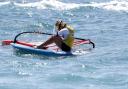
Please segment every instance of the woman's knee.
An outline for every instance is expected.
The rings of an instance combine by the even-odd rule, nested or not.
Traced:
[[[62,39],[58,36],[53,36],[51,37],[55,40],[60,40]]]

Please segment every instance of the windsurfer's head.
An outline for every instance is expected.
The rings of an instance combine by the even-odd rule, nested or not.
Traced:
[[[58,31],[59,30],[60,30],[66,27],[67,24],[62,21],[58,21],[60,20],[56,21],[55,25]]]

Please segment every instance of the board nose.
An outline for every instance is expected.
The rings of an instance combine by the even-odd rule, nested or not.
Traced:
[[[14,42],[11,40],[3,40],[1,43],[2,46],[7,45],[9,45]]]

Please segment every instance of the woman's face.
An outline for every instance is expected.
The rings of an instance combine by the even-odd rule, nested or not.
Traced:
[[[56,29],[60,31],[60,30],[64,28],[63,26],[63,22],[56,22],[55,27]]]
[[[60,28],[59,25],[56,25],[55,27],[59,32],[61,30],[61,26]]]
[[[56,25],[55,28],[57,30],[59,30],[59,26]]]

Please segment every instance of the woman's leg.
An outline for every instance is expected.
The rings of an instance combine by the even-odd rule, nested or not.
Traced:
[[[48,40],[41,44],[42,45],[37,46],[37,48],[42,49],[44,49],[46,46],[51,44],[54,43],[60,48],[61,48],[62,42],[62,41],[61,37],[57,36],[52,36],[52,37],[48,39]]]

